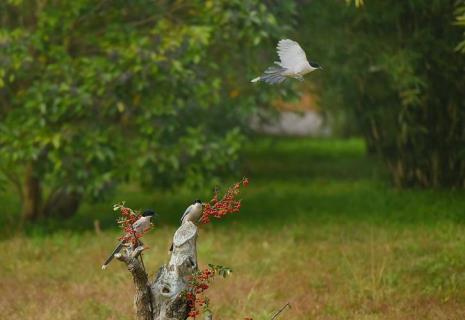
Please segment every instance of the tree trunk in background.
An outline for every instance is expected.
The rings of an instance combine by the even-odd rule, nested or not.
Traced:
[[[39,178],[34,171],[34,165],[31,163],[26,166],[25,173],[25,178],[22,199],[23,200],[22,207],[22,218],[26,220],[35,220],[41,216],[41,209],[42,195],[40,182]]]
[[[44,216],[49,217],[57,217],[68,218],[72,216],[76,213],[79,208],[82,199],[82,195],[76,192],[71,192],[67,191],[63,188],[59,188],[59,189],[51,193],[43,208],[43,212]]]
[[[82,195],[76,192],[69,192],[64,189],[66,188],[60,188],[50,194],[44,205],[42,205],[42,189],[40,179],[35,171],[35,167],[33,163],[31,163],[26,166],[22,197],[22,211],[21,215],[23,220],[33,221],[45,217],[55,217],[68,218],[74,215],[79,208],[82,199]]]

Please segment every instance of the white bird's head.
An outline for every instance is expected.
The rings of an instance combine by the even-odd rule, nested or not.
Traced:
[[[202,201],[199,199],[197,199],[193,201],[192,206],[197,207],[203,207]]]

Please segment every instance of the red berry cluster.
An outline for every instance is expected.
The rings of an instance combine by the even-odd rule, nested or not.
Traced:
[[[139,213],[127,207],[125,207],[123,202],[123,204],[118,204],[114,205],[114,210],[120,210],[120,216],[117,221],[121,228],[124,234],[118,239],[122,241],[128,243],[128,242],[135,246],[140,238],[148,231],[148,229],[143,231],[142,233],[136,233],[132,226],[141,216]]]
[[[227,214],[232,213],[236,213],[240,211],[241,205],[241,200],[237,200],[236,197],[240,192],[241,185],[247,187],[249,183],[248,178],[244,178],[241,182],[236,183],[229,188],[221,200],[219,200],[218,193],[216,189],[213,198],[209,202],[204,204],[203,210],[203,214],[200,220],[203,224],[210,223],[210,217],[221,218]]]
[[[203,312],[210,312],[209,305],[209,299],[205,296],[205,292],[209,287],[210,283],[216,275],[220,276],[225,277],[233,271],[225,266],[209,264],[209,267],[201,271],[194,273],[191,278],[189,284],[189,289],[186,294],[186,298],[190,309],[188,316],[194,318],[194,319],[201,314],[201,308]]]
[[[203,295],[204,291],[205,291],[209,288],[209,284],[215,275],[216,273],[215,268],[210,267],[200,271],[194,273],[190,281],[189,285],[190,291],[186,294],[186,298],[190,309],[188,316],[195,319],[201,313],[200,309],[201,307],[205,311],[209,310],[209,299]]]

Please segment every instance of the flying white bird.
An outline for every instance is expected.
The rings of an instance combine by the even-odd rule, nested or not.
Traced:
[[[297,42],[289,39],[283,39],[278,42],[277,50],[280,60],[275,62],[276,66],[272,66],[265,70],[263,75],[250,81],[253,82],[263,81],[269,84],[275,84],[284,82],[286,79],[291,78],[297,79],[303,82],[303,76],[315,70],[323,68],[318,64],[311,61],[307,61],[306,54]]]

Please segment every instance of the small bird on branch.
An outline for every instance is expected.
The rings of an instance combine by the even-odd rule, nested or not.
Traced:
[[[323,69],[320,65],[314,62],[307,60],[306,55],[304,51],[297,42],[289,39],[283,39],[278,42],[277,50],[280,60],[275,62],[276,66],[272,66],[265,70],[264,74],[250,81],[253,82],[263,81],[269,84],[278,84],[283,82],[287,79],[292,78],[303,81],[303,76],[318,69]]]
[[[112,261],[116,253],[120,252],[120,251],[126,243],[126,241],[132,237],[136,237],[137,242],[137,235],[140,235],[150,228],[151,224],[151,219],[157,214],[152,210],[149,209],[144,211],[141,217],[132,224],[132,233],[124,237],[118,244],[111,254],[106,260],[102,266],[102,270],[107,268],[108,264]]]

